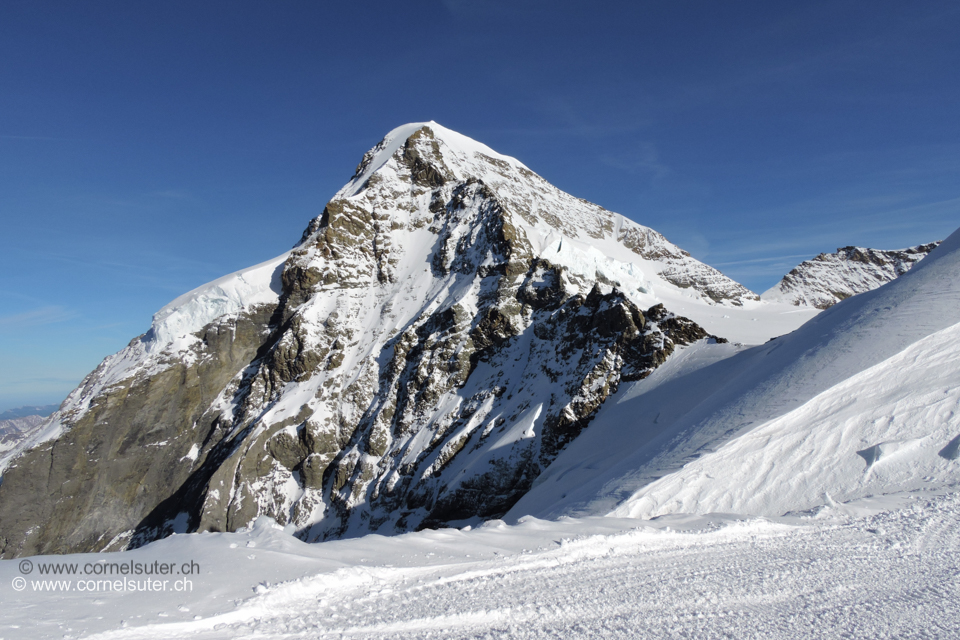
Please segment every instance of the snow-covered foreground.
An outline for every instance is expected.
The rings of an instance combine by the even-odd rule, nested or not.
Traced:
[[[946,638],[960,635],[960,495],[955,489],[907,494],[831,507],[789,518],[737,520],[721,516],[671,516],[652,521],[608,518],[564,519],[554,522],[528,519],[512,527],[496,521],[474,530],[427,531],[389,538],[375,536],[307,546],[264,521],[247,533],[176,536],[132,552],[35,558],[23,591],[14,591],[14,581],[21,576],[20,560],[0,562],[4,606],[0,638],[250,638],[725,637],[889,637]],[[77,582],[90,576],[59,576],[73,582],[72,591],[36,591],[41,563],[60,560],[79,563],[145,562],[198,563],[190,592],[77,592]]]

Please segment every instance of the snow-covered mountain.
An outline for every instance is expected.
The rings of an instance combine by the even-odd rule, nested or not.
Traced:
[[[5,597],[4,637],[197,638],[275,637],[589,637],[764,636],[956,636],[960,505],[960,229],[902,277],[826,309],[756,300],[645,228],[553,189],[520,164],[432,123],[400,127],[364,158],[355,178],[326,207],[291,252],[188,292],[157,313],[151,330],[93,371],[34,436],[31,451],[7,454],[0,492],[0,548],[5,556],[136,548],[126,553],[0,560],[0,582],[12,585]],[[171,580],[100,579],[135,563],[182,568]],[[436,526],[458,527],[305,545],[301,541]],[[627,237],[643,237],[661,248],[645,255]],[[159,539],[171,531],[230,531]],[[509,510],[504,519],[467,526]]]
[[[705,342],[711,334],[753,344],[793,329],[815,313],[759,301],[756,295],[673,245],[657,232],[554,188],[518,161],[434,123],[400,126],[363,157],[354,177],[308,226],[296,247],[275,259],[214,281],[175,300],[156,314],[151,330],[106,360],[80,384],[19,459],[8,455],[0,495],[0,544],[5,555],[133,547],[172,532],[234,530],[265,514],[295,529],[304,540],[404,530],[501,515],[508,510],[566,445],[577,437],[622,381],[642,380],[682,345]]]
[[[840,302],[790,334],[724,359],[726,345],[697,345],[643,380],[623,387],[599,412],[590,429],[560,455],[510,513],[511,517],[605,514],[647,518],[664,514],[721,512],[772,516],[890,492],[957,485],[960,473],[960,229],[911,270],[887,285]]]
[[[762,299],[825,309],[848,297],[874,289],[903,275],[937,246],[939,241],[899,250],[880,250],[850,246],[839,248],[835,254],[821,253],[811,260],[805,261],[793,269],[776,285],[761,295]]]
[[[45,421],[56,409],[56,404],[46,406],[26,406],[8,410],[0,414],[0,455],[20,449],[38,430]]]
[[[33,415],[4,420],[0,420],[0,454],[13,450],[22,442],[29,438],[45,420],[46,416]]]

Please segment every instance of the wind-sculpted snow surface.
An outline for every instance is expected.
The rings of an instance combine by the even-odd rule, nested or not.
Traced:
[[[390,538],[378,536],[305,545],[264,520],[245,532],[172,537],[131,552],[32,558],[33,571],[24,577],[18,561],[0,561],[0,581],[5,589],[0,632],[6,640],[41,640],[79,637],[100,640],[282,638],[286,639],[567,638],[952,638],[960,636],[960,536],[960,493],[904,495],[825,508],[802,516],[774,520],[671,516],[648,522],[614,518],[565,519],[553,522],[530,519],[512,527],[496,521],[471,530],[423,531]],[[167,581],[169,588],[156,591],[80,590],[97,584],[86,576],[40,576],[39,567],[67,561],[104,567],[114,563],[161,561],[199,569],[188,577],[191,589],[174,590],[178,575]],[[51,587],[68,579],[73,588]],[[22,579],[24,591],[10,589]]]
[[[645,517],[676,512],[727,512],[774,515],[844,499],[921,486],[940,486],[960,480],[954,445],[960,433],[960,230],[911,271],[880,288],[835,305],[793,333],[724,360],[695,368],[684,376],[668,369],[626,388],[599,413],[592,428],[560,456],[510,514],[541,516],[605,513]]]
[[[840,248],[833,254],[822,253],[811,260],[805,261],[792,270],[774,287],[762,294],[763,300],[786,302],[799,306],[803,305],[825,309],[848,297],[874,289],[904,274],[938,246],[938,241],[901,250],[878,250],[851,246]]]
[[[237,530],[264,514],[294,527],[301,538],[312,541],[378,531],[387,533],[500,516],[508,510],[558,454],[583,431],[620,384],[645,378],[681,346],[717,341],[699,322],[758,341],[797,327],[807,316],[786,305],[770,305],[649,229],[560,191],[516,161],[433,123],[400,127],[364,157],[355,176],[308,226],[295,249],[273,260],[215,281],[179,298],[156,314],[152,328],[90,374],[34,439],[32,451],[9,463],[0,486],[0,548],[5,555],[128,548],[177,532]]]

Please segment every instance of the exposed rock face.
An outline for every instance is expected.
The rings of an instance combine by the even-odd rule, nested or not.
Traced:
[[[239,370],[255,356],[271,311],[266,307],[258,314],[221,320],[205,327],[193,362],[171,359],[160,369],[132,377],[95,394],[86,410],[75,409],[62,419],[70,426],[58,438],[41,444],[6,468],[0,488],[0,542],[5,554],[59,553],[106,548],[116,536],[135,529],[156,505],[190,477],[192,465],[184,463],[194,447],[218,437],[219,414],[207,409]],[[89,385],[102,369],[98,369],[84,381]]]
[[[377,531],[389,533],[505,514],[563,448],[582,431],[622,381],[645,378],[679,346],[710,337],[702,328],[656,304],[655,287],[682,287],[703,304],[740,304],[754,295],[669,243],[659,234],[555,189],[520,163],[431,123],[400,128],[364,157],[353,180],[332,199],[289,254],[186,294],[156,315],[153,328],[92,372],[45,427],[50,437],[8,464],[0,488],[0,550],[4,556],[127,548],[179,531],[236,530],[262,514],[294,526],[300,538],[310,541]]]
[[[775,286],[762,295],[764,300],[789,302],[797,306],[802,305],[825,309],[848,297],[874,289],[902,275],[941,243],[933,242],[901,250],[878,250],[851,246],[840,248],[833,254],[822,253],[811,260],[805,261],[792,270]]]

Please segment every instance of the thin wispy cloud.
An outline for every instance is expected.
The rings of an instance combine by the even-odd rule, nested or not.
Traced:
[[[6,330],[23,328],[69,321],[77,317],[77,312],[58,306],[47,306],[16,314],[0,316],[0,329]]]
[[[539,115],[526,126],[485,127],[471,133],[483,139],[494,139],[498,137],[528,137],[555,141],[570,137],[588,140],[617,139],[647,130],[654,121],[633,110],[628,113],[619,113],[616,117],[599,119],[591,117],[583,105],[566,96],[551,92],[546,95],[542,92],[528,94],[524,102],[526,107]],[[519,69],[501,71],[500,82],[517,87],[524,87],[526,72]]]
[[[737,229],[721,239],[730,247],[723,253],[730,258],[744,256],[753,257],[757,254],[778,254],[795,253],[812,246],[822,246],[831,250],[838,246],[859,244],[885,237],[884,246],[872,246],[879,249],[903,249],[907,244],[888,241],[891,234],[912,233],[915,229],[942,226],[946,232],[955,229],[960,218],[960,197],[920,201],[917,194],[900,192],[866,196],[842,193],[794,202],[787,205],[748,213],[754,221],[753,228]],[[775,235],[770,235],[770,226],[775,226],[781,231]],[[931,237],[922,241],[942,239]]]
[[[214,263],[197,260],[178,255],[155,251],[140,251],[137,255],[137,260],[126,261],[99,257],[71,256],[58,253],[41,253],[33,252],[33,254],[46,260],[56,261],[79,266],[102,268],[112,270],[121,270],[130,275],[140,276],[168,274],[172,272],[185,272],[189,273],[206,272],[212,272],[219,273],[220,267]]]
[[[456,18],[469,18],[488,17],[501,18],[531,10],[540,7],[548,6],[547,0],[514,0],[510,1],[500,0],[442,0],[443,5],[449,14]]]
[[[162,190],[150,192],[147,196],[158,198],[195,201],[196,199],[192,194],[186,191],[173,189],[166,190]]]
[[[77,380],[77,376],[64,376],[60,377],[54,376],[46,376],[44,377],[33,377],[17,378],[16,383],[27,385],[37,383],[69,384],[76,384]]]
[[[796,254],[792,255],[780,255],[753,259],[733,261],[719,262],[713,263],[713,266],[717,267],[741,265],[773,263],[780,262],[787,260],[798,259],[808,259],[814,257],[807,254]]]
[[[34,141],[74,141],[79,140],[76,138],[55,137],[47,136],[34,136],[12,135],[8,135],[0,134],[0,140],[11,140]]]
[[[621,154],[617,156],[607,154],[599,157],[600,161],[609,166],[631,174],[649,176],[652,181],[660,180],[670,175],[672,171],[670,167],[662,161],[658,150],[655,144],[651,142],[642,142],[630,152]]]

